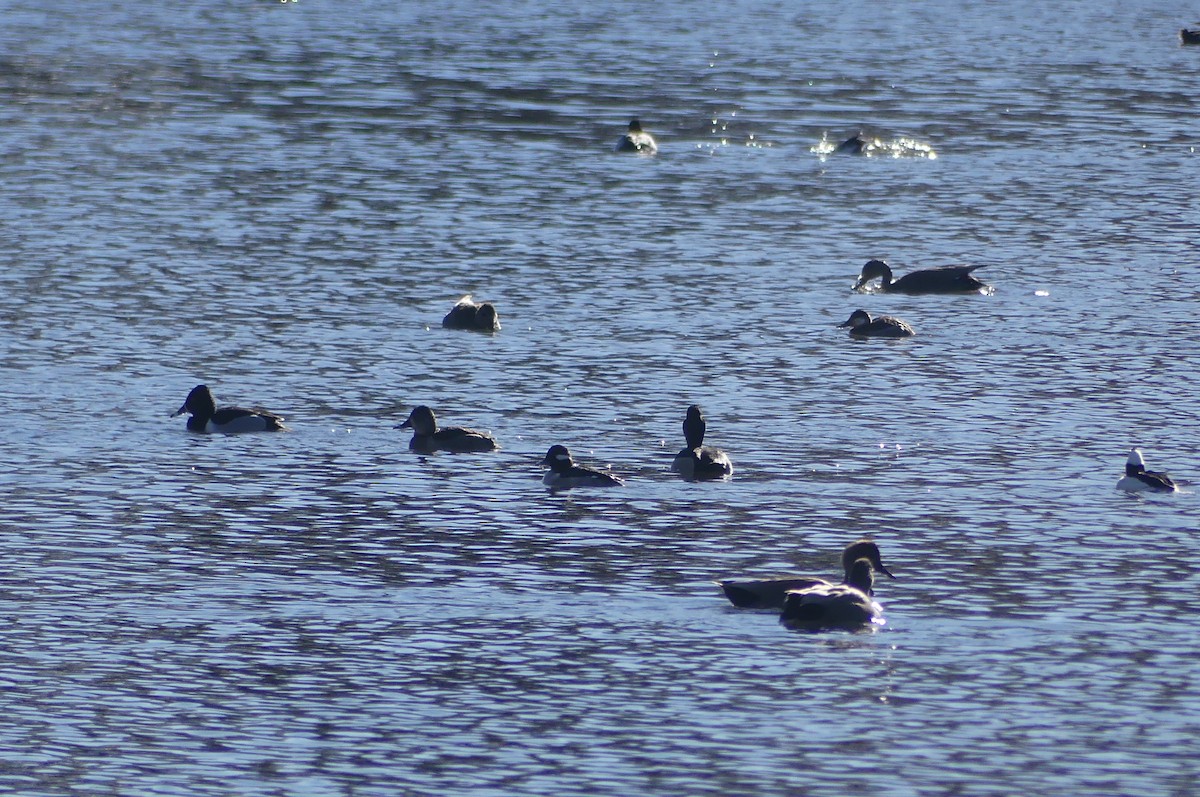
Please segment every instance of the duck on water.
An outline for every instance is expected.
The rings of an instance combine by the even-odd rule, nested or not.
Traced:
[[[1179,488],[1166,473],[1147,470],[1141,451],[1135,447],[1129,453],[1125,469],[1125,475],[1117,482],[1117,488],[1129,492],[1176,492]]]
[[[876,279],[881,279],[879,291],[886,293],[925,294],[938,293],[969,293],[990,291],[990,287],[970,274],[982,265],[971,265],[949,266],[914,271],[894,280],[891,268],[884,260],[872,259],[863,266],[860,276],[854,287],[854,291],[861,291],[871,282]]]
[[[863,309],[858,309],[853,312],[847,321],[837,325],[842,328],[849,328],[849,336],[856,337],[900,338],[916,335],[915,331],[906,321],[890,316],[881,316],[873,317]]]
[[[724,580],[716,582],[733,605],[739,608],[752,609],[781,609],[788,592],[818,586],[833,586],[837,583],[821,577],[804,575],[781,575],[772,577],[743,580]],[[841,558],[844,575],[844,583],[850,583],[854,562],[865,558],[873,568],[891,578],[896,578],[882,563],[880,551],[874,540],[860,539],[844,548]]]
[[[635,118],[630,121],[627,132],[619,139],[615,147],[616,152],[633,152],[650,155],[656,154],[658,150],[656,141],[650,133],[643,130],[639,120]]]
[[[870,559],[861,558],[853,562],[845,582],[841,584],[816,586],[790,591],[786,594],[779,621],[789,628],[811,631],[834,629],[858,630],[885,624],[882,607],[872,599],[873,574]]]
[[[682,425],[686,444],[673,459],[672,470],[680,474],[684,479],[693,480],[720,479],[730,476],[733,471],[732,463],[727,453],[717,448],[703,445],[706,429],[706,423],[698,405],[692,404],[688,408]]]
[[[414,433],[409,445],[411,450],[421,453],[431,453],[435,451],[442,451],[464,453],[493,451],[499,447],[495,439],[488,433],[461,427],[438,427],[436,416],[430,406],[420,405],[411,410],[409,418],[395,428],[412,428]]]
[[[206,385],[202,384],[192,388],[182,406],[170,417],[176,417],[186,412],[190,414],[186,425],[188,430],[200,433],[218,433],[227,434],[268,431],[287,431],[287,427],[282,424],[283,418],[266,410],[235,407],[223,407],[218,409],[213,395]]]

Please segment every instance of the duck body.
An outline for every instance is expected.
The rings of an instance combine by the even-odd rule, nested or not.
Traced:
[[[698,405],[690,405],[682,425],[687,445],[672,460],[672,470],[688,480],[700,480],[721,479],[731,476],[733,469],[731,460],[725,452],[717,448],[703,445],[703,440],[706,433],[706,423]]]
[[[861,132],[841,142],[833,151],[838,154],[858,155],[863,154],[868,142],[863,137]]]
[[[639,120],[635,118],[629,124],[628,130],[618,141],[615,147],[616,152],[631,152],[650,155],[656,154],[658,150],[656,141],[652,135],[642,129]]]
[[[1146,470],[1144,460],[1139,449],[1133,448],[1128,456],[1124,476],[1117,482],[1117,488],[1129,492],[1174,492],[1179,489],[1166,473],[1150,471]]]
[[[781,609],[789,592],[817,587],[832,587],[838,584],[821,577],[798,575],[780,575],[782,576],[745,580],[725,580],[716,582],[722,589],[726,596],[735,607],[749,609]],[[849,583],[852,577],[854,563],[860,559],[866,559],[876,571],[882,572],[891,578],[896,578],[883,564],[878,546],[872,540],[862,539],[847,546],[841,554],[845,583]],[[868,594],[872,591],[873,580],[867,587]]]
[[[414,433],[409,445],[410,449],[419,453],[431,453],[437,451],[464,453],[486,452],[496,450],[498,445],[495,439],[489,434],[475,430],[459,427],[438,428],[436,418],[429,406],[421,405],[413,408],[407,420],[395,428],[412,428]]]
[[[461,298],[442,320],[442,327],[452,329],[463,329],[488,332],[495,332],[501,329],[495,306],[490,303],[479,303],[473,302],[469,294]]]
[[[853,312],[847,321],[838,326],[849,329],[850,336],[864,338],[868,337],[887,338],[897,338],[910,337],[916,334],[914,329],[905,321],[891,316],[879,316],[872,318],[866,310],[858,309]]]
[[[863,557],[853,563],[846,583],[833,585],[820,585],[787,592],[781,611],[780,622],[791,628],[814,631],[834,629],[855,630],[885,624],[882,607],[871,598],[873,578],[871,562]]]
[[[545,485],[554,489],[568,489],[578,487],[594,487],[621,486],[625,483],[619,478],[610,473],[575,463],[568,449],[561,445],[554,445],[548,451],[542,463],[549,468],[542,481]]]
[[[182,406],[170,417],[176,417],[186,412],[190,414],[186,426],[189,431],[200,433],[215,433],[230,434],[269,431],[286,431],[282,417],[264,410],[235,407],[217,408],[215,400],[207,386],[202,384],[193,387]]]
[[[982,265],[950,266],[913,271],[893,281],[893,274],[890,267],[885,261],[873,259],[864,265],[859,278],[854,287],[854,291],[860,291],[874,279],[881,278],[880,291],[887,293],[923,294],[944,293],[972,293],[986,290],[989,286],[970,274]]]
[[[1196,45],[1200,44],[1200,30],[1192,30],[1184,28],[1180,30],[1179,35],[1180,41],[1182,45]]]

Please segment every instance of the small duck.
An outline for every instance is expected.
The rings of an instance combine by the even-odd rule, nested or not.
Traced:
[[[682,426],[687,445],[676,455],[672,463],[672,470],[689,480],[718,479],[729,477],[733,471],[731,460],[725,452],[719,449],[702,445],[706,430],[706,423],[699,407],[693,404],[689,406]]]
[[[853,289],[858,292],[868,283],[877,278],[882,278],[880,291],[890,293],[924,294],[935,293],[955,293],[978,292],[990,287],[970,274],[981,265],[961,266],[951,266],[913,271],[894,281],[890,266],[882,260],[872,259],[863,266],[861,274]]]
[[[835,583],[821,577],[797,575],[748,580],[726,580],[717,582],[733,605],[739,608],[758,609],[781,609],[788,592],[819,586],[835,586]],[[841,558],[845,579],[843,583],[850,583],[854,563],[860,559],[866,559],[874,569],[894,579],[894,575],[883,565],[878,545],[873,540],[861,539],[845,547]]]
[[[412,410],[407,420],[394,428],[412,428],[414,432],[408,448],[419,453],[431,453],[435,451],[443,451],[464,453],[469,452],[483,452],[496,450],[498,445],[495,439],[487,433],[460,427],[438,428],[435,414],[429,406],[419,405]]]
[[[861,132],[847,139],[839,144],[835,149],[835,153],[840,154],[858,155],[863,153],[868,143]]]
[[[465,295],[460,299],[443,319],[441,324],[445,328],[495,332],[501,329],[496,310],[492,303],[474,303],[470,295]]]
[[[650,155],[656,154],[658,150],[656,141],[652,135],[642,129],[639,120],[635,118],[630,121],[628,130],[618,141],[615,148],[616,152],[635,152]]]
[[[575,463],[568,449],[562,445],[554,445],[548,451],[541,464],[550,468],[542,479],[544,484],[554,489],[566,489],[589,486],[623,486],[624,482],[613,474]]]
[[[1175,492],[1178,488],[1166,473],[1156,472],[1146,470],[1144,460],[1139,449],[1135,448],[1130,451],[1125,468],[1125,476],[1118,481],[1116,488],[1130,492],[1152,491],[1157,492]]]
[[[873,318],[864,309],[857,309],[852,313],[847,321],[837,325],[842,328],[849,327],[850,336],[857,337],[901,338],[916,335],[915,331],[909,324],[902,320],[891,316],[880,316]]]
[[[871,598],[873,581],[872,565],[869,559],[861,558],[852,563],[846,583],[834,585],[819,585],[803,589],[788,591],[781,611],[780,622],[790,628],[813,631],[838,628],[851,630],[871,626],[879,626],[885,623],[881,606]]]
[[[218,409],[211,391],[206,385],[200,384],[191,390],[182,406],[170,416],[176,417],[186,412],[191,413],[186,425],[188,430],[200,433],[223,433],[227,434],[248,432],[271,431],[288,431],[287,427],[282,425],[283,418],[267,411],[237,407],[225,407]]]
[[[1200,30],[1192,30],[1184,28],[1180,30],[1179,35],[1181,45],[1195,45],[1200,44]]]

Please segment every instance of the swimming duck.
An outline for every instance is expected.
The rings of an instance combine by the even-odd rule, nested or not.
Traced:
[[[821,577],[797,575],[748,580],[726,580],[717,582],[733,605],[740,608],[764,609],[768,608],[777,609],[781,608],[788,592],[817,586],[834,587],[835,583]],[[894,579],[894,575],[883,565],[877,543],[867,539],[861,539],[845,547],[841,559],[846,583],[850,583],[854,563],[860,559],[866,559],[874,569]]]
[[[723,450],[703,445],[703,441],[706,431],[706,423],[698,405],[690,405],[682,426],[687,445],[676,455],[672,463],[672,470],[679,473],[686,479],[693,480],[726,478],[731,475],[733,470],[730,458]]]
[[[906,293],[911,294],[976,292],[990,287],[970,274],[981,265],[961,266],[949,266],[915,271],[905,275],[893,282],[893,276],[890,266],[882,260],[872,259],[863,266],[861,274],[853,290],[859,291],[873,279],[882,278],[880,291],[891,293]]]
[[[201,384],[192,389],[182,405],[171,417],[176,417],[186,412],[191,413],[186,425],[188,430],[201,433],[234,433],[268,431],[287,431],[286,427],[282,425],[283,418],[264,410],[235,407],[225,407],[218,409],[211,392],[206,385]]]
[[[867,140],[863,138],[861,131],[859,133],[847,139],[839,144],[835,149],[835,153],[856,155],[862,154],[867,144]]]
[[[915,335],[915,331],[909,324],[902,320],[891,316],[880,316],[873,318],[865,310],[859,309],[853,312],[847,321],[837,326],[844,328],[849,327],[850,337],[861,337],[900,338]]]
[[[443,319],[442,324],[443,328],[474,330],[492,332],[499,331],[501,327],[495,307],[490,303],[479,303],[473,302],[469,294],[460,299]]]
[[[881,606],[870,597],[873,580],[872,566],[869,559],[861,558],[852,563],[846,583],[834,585],[820,585],[788,592],[781,611],[780,621],[788,627],[812,631],[836,628],[854,629],[872,625],[881,625],[885,623]]]
[[[613,474],[575,463],[568,449],[562,445],[554,445],[548,451],[542,463],[550,469],[543,478],[543,483],[551,488],[560,489],[589,486],[621,486],[625,483]]]
[[[618,141],[615,148],[616,152],[635,152],[652,155],[657,153],[657,144],[653,136],[642,129],[639,120],[635,118],[630,121],[628,130]]]
[[[1180,30],[1179,35],[1180,41],[1182,45],[1193,45],[1200,44],[1200,30],[1190,30],[1185,28]]]
[[[1140,449],[1135,448],[1130,451],[1125,468],[1125,476],[1118,481],[1117,488],[1130,492],[1152,491],[1157,492],[1175,492],[1178,488],[1166,473],[1147,471]]]
[[[438,428],[435,414],[429,406],[419,405],[412,410],[407,420],[395,428],[412,428],[414,433],[409,445],[410,449],[422,453],[430,453],[435,451],[464,452],[483,452],[496,450],[499,446],[493,437],[483,432],[459,427]]]

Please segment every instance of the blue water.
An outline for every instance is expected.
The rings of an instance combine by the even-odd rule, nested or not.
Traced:
[[[1184,3],[693,5],[382,4],[257,1],[234,6],[0,2],[0,382],[0,706],[0,790],[31,794],[286,794],[831,795],[1190,794],[1200,789],[1200,671],[1196,662],[1197,364],[1189,321],[1196,305],[1197,58],[1175,35],[1196,13]],[[733,610],[711,580],[792,570],[835,576],[840,548],[868,534],[897,578],[878,585],[888,624],[876,634],[788,632],[773,614]],[[989,296],[853,295],[862,262],[878,256],[898,270],[970,261],[996,290]],[[203,437],[168,416],[201,381],[224,403],[264,406],[288,418],[289,434]],[[423,402],[445,422],[491,430],[503,448],[492,455],[417,457],[396,425]],[[688,403],[705,407],[710,442],[731,452],[733,480],[691,485],[668,472]],[[538,462],[552,443],[627,477],[621,490],[549,494]],[[1132,497],[1113,489],[1131,445],[1185,487],[1177,495]],[[906,318],[919,334],[904,341],[853,341],[835,327],[857,307]],[[442,330],[439,319],[463,293],[497,303],[504,330],[493,336]],[[657,158],[618,156],[611,148],[634,115],[660,139]],[[883,146],[870,157],[827,157],[820,145],[862,131]]]

